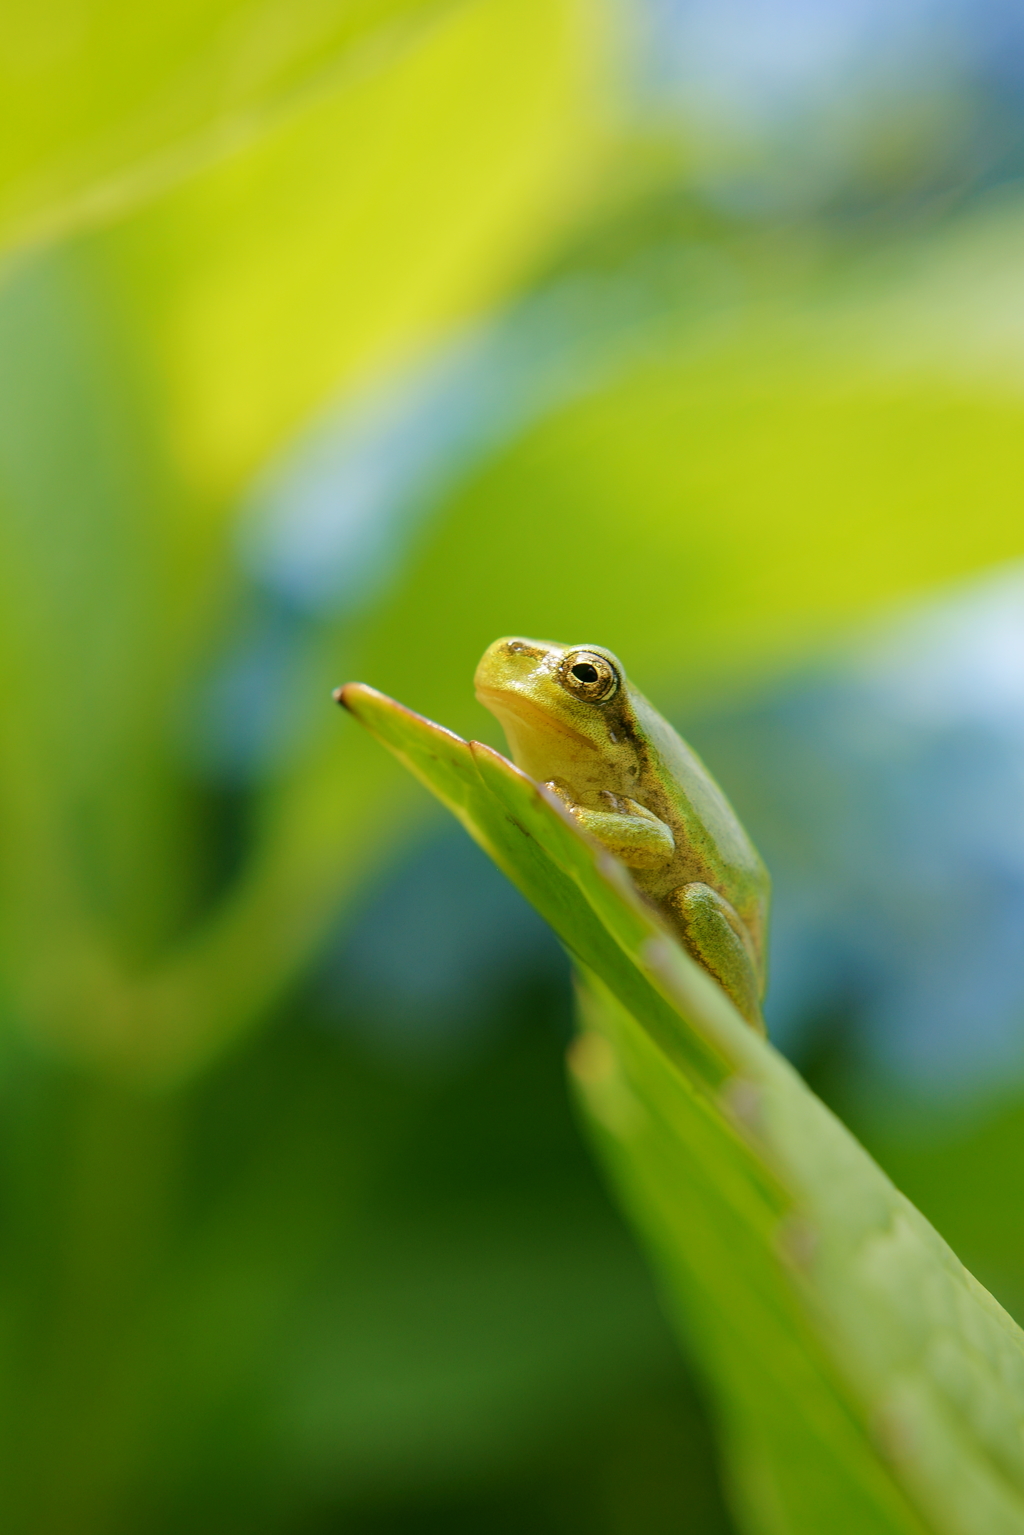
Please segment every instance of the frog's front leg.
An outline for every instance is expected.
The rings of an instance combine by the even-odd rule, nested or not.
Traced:
[[[675,849],[673,833],[668,826],[644,807],[631,799],[604,790],[599,797],[609,808],[597,810],[578,805],[556,781],[550,781],[543,786],[557,795],[579,824],[605,848],[631,867],[645,869],[659,867],[671,858]]]
[[[744,924],[732,905],[713,888],[702,882],[692,882],[674,889],[667,898],[667,904],[680,921],[685,941],[694,956],[718,981],[744,1017],[760,1032],[765,1032],[760,1005],[761,988],[757,964]]]

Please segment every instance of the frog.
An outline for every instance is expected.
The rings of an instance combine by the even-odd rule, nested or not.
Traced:
[[[474,674],[477,698],[502,724],[514,765],[543,788],[590,838],[625,865],[635,888],[675,939],[716,982],[755,1031],[765,1033],[762,1005],[766,980],[765,953],[770,892],[768,871],[728,800],[698,756],[628,678],[619,658],[601,645],[571,645],[513,636],[496,639],[486,650]]]

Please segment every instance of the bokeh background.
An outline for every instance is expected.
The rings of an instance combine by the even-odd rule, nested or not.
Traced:
[[[670,1335],[649,1276],[578,1138],[562,1083],[571,1016],[565,960],[538,920],[379,748],[329,705],[332,685],[358,676],[463,733],[502,743],[470,691],[476,656],[503,631],[607,644],[710,761],[761,846],[776,879],[770,1030],[986,1284],[1024,1321],[1024,23],[1008,0],[238,0],[15,0],[0,22],[4,122],[0,147],[0,1017],[0,1449],[5,1527],[15,1535],[413,1535],[659,1535],[731,1531],[702,1392]]]

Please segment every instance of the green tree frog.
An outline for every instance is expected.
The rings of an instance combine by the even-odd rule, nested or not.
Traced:
[[[571,646],[517,637],[496,639],[481,659],[474,679],[478,698],[502,723],[515,765],[554,794],[589,835],[628,866],[635,885],[697,961],[715,978],[754,1028],[764,1031],[760,1005],[765,983],[765,944],[770,885],[767,871],[726,798],[694,752],[630,682],[615,655],[600,646]]]

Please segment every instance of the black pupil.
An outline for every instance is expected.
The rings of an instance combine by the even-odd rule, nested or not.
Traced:
[[[586,684],[592,684],[600,681],[600,675],[596,667],[592,663],[581,662],[574,665],[571,669],[572,675],[580,681]]]

